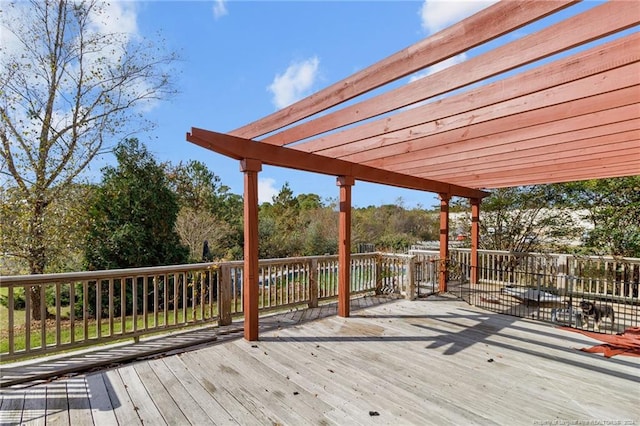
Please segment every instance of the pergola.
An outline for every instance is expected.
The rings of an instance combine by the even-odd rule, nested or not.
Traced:
[[[472,282],[476,281],[480,204],[486,189],[636,175],[640,173],[640,34],[636,31],[640,22],[640,2],[613,0],[565,18],[523,37],[517,37],[461,63],[358,102],[362,95],[571,7],[576,1],[526,1],[505,0],[390,56],[294,104],[226,134],[193,128],[186,140],[239,161],[244,175],[244,218],[245,222],[244,291],[245,339],[258,340],[258,173],[264,164],[337,176],[340,196],[339,229],[339,316],[349,317],[351,190],[357,180],[437,193],[441,201],[440,256],[446,260],[448,243],[448,203],[452,196],[469,198],[472,206]],[[441,266],[440,289],[446,289],[446,270]]]

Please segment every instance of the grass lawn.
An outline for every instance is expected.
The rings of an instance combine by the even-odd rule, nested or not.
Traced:
[[[6,306],[0,305],[0,336],[2,331],[8,329],[8,309]],[[20,326],[24,325],[24,315],[18,315],[14,320],[14,326]],[[0,297],[6,297],[8,294],[8,288],[0,288]]]
[[[180,309],[175,311],[169,311],[165,319],[164,312],[158,312],[157,324],[153,313],[147,316],[147,328],[145,328],[144,318],[140,315],[135,319],[135,329],[139,331],[149,329],[149,334],[164,332],[163,328],[165,324],[169,327],[184,324],[184,311]],[[60,331],[59,339],[61,344],[71,344],[73,332],[74,342],[83,342],[85,338],[85,329],[83,320],[76,320],[72,331],[69,319],[69,306],[61,310]],[[14,351],[23,351],[26,347],[26,331],[24,310],[14,310]],[[100,337],[116,337],[123,334],[122,320],[119,316],[113,318],[112,325],[109,318],[102,318],[100,328]],[[1,306],[0,311],[1,318],[0,323],[0,354],[7,354],[9,350],[8,309]],[[42,339],[41,321],[31,321],[29,345],[32,348],[40,348]],[[46,320],[45,331],[45,340],[47,345],[56,345],[56,319]],[[98,339],[98,325],[95,319],[87,320],[86,335],[88,339]],[[187,308],[186,313],[187,320],[202,320],[200,309],[197,305],[195,310],[191,307]],[[133,316],[126,316],[124,323],[125,334],[134,332],[134,324]],[[215,306],[212,313],[205,310],[205,318],[217,317],[217,310]],[[122,336],[129,339],[131,337]]]

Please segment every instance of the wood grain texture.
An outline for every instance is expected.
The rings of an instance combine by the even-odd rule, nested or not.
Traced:
[[[395,425],[488,424],[530,425],[536,422],[609,421],[638,422],[637,400],[640,395],[640,359],[631,357],[606,358],[578,350],[599,343],[587,337],[539,322],[485,311],[446,295],[412,301],[399,300],[378,304],[370,297],[371,306],[354,310],[349,318],[335,317],[335,304],[331,316],[264,330],[259,342],[231,339],[177,355],[135,363],[105,371],[20,389],[4,389],[0,395],[0,412],[4,425],[9,419],[36,424],[40,421],[43,397],[51,415],[46,422],[84,417],[82,424],[103,425],[94,414],[111,406],[119,424],[140,424],[343,425],[391,424]],[[89,393],[90,406],[68,402]],[[282,315],[282,323],[295,317]]]
[[[500,46],[458,64],[416,80],[371,98],[318,117],[265,138],[263,142],[281,146],[302,140],[319,134],[374,117],[441,95],[526,65],[591,41],[638,24],[637,7],[630,2],[616,4],[609,2],[531,34]]]
[[[230,132],[233,135],[251,139],[277,129],[281,128],[358,96],[383,85],[458,54],[478,45],[570,6],[575,1],[551,1],[539,2],[517,1],[513,0],[498,3],[481,11],[474,15],[388,57],[321,91],[261,119]]]

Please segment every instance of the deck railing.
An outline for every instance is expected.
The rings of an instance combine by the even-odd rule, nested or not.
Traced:
[[[502,284],[535,285],[539,275],[546,277],[546,281],[564,280],[567,276],[573,277],[575,290],[597,296],[625,298],[638,298],[638,283],[640,279],[640,259],[605,256],[589,256],[549,253],[524,253],[490,250],[478,250],[478,282]],[[471,249],[453,248],[450,253],[448,262],[452,265],[471,265]],[[437,257],[439,252],[435,250],[424,250],[414,246],[408,253],[415,256],[418,260]],[[457,273],[454,269],[452,273]]]
[[[562,322],[566,325],[614,334],[640,325],[640,300],[639,295],[640,273],[640,259],[603,256],[576,256],[564,254],[518,253],[502,251],[478,250],[478,282],[471,285],[471,249],[452,248],[447,262],[448,270],[449,290],[470,303],[497,312],[554,322]],[[607,319],[604,327],[583,315],[581,302],[593,303],[599,308],[613,310],[615,320]],[[437,251],[415,248],[410,251],[418,260],[436,255]]]
[[[8,361],[127,339],[139,340],[141,336],[169,332],[200,325],[226,325],[242,313],[242,284],[243,262],[235,261],[132,269],[23,276],[0,277],[0,295],[4,300],[0,310],[0,358]],[[517,287],[543,290],[561,296],[620,304],[619,312],[627,312],[637,323],[638,291],[640,260],[548,254],[527,254],[479,250],[479,287],[472,289],[468,282],[470,275],[470,249],[452,249],[448,260],[450,281],[460,284],[449,288],[477,304],[487,303],[489,308],[495,308],[491,292]],[[274,310],[316,306],[324,301],[335,300],[338,294],[338,256],[316,256],[295,258],[260,260],[258,277],[259,309],[263,314]],[[438,292],[438,269],[441,263],[438,251],[415,250],[407,254],[366,253],[351,255],[351,294],[356,295],[369,292],[402,296],[410,299]],[[36,294],[38,321],[33,316],[31,293]]]
[[[8,276],[0,278],[0,287],[5,307],[0,307],[0,312],[4,317],[0,331],[0,357],[5,361],[58,352],[125,339],[139,340],[141,336],[157,333],[164,333],[198,325],[211,324],[227,325],[231,323],[234,316],[242,315],[243,261],[233,261],[132,269],[21,276]],[[259,308],[262,313],[305,305],[313,308],[323,301],[335,299],[338,293],[338,256],[318,256],[281,259],[260,260],[258,280],[259,292]],[[368,292],[382,292],[383,286],[392,281],[396,284],[395,292],[412,297],[411,276],[410,256],[369,253],[351,255],[351,294],[356,295]],[[33,319],[31,293],[37,294],[39,320]]]

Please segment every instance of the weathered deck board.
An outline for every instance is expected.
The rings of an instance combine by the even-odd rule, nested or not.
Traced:
[[[180,395],[173,395],[169,393],[152,368],[149,362],[140,362],[133,365],[133,368],[138,375],[140,380],[165,422],[169,424],[188,424],[189,422],[184,414],[180,405],[175,401]]]
[[[64,426],[65,425],[70,425],[69,413],[67,381],[62,381],[58,382],[53,382],[46,385],[47,406],[46,407],[46,422],[52,424]],[[24,416],[21,422],[26,422]]]
[[[175,403],[188,422],[195,425],[203,425],[212,423],[212,419],[208,416],[203,407],[198,404],[184,386],[162,360],[155,360],[147,364],[161,384],[166,390],[166,396],[170,399],[175,398]],[[151,395],[163,413],[173,404],[173,400],[168,401],[166,406],[158,401],[156,395],[153,391]],[[181,420],[178,424],[185,424]],[[164,417],[169,418],[166,414]],[[161,395],[165,395],[162,391]]]
[[[5,389],[0,395],[1,424],[43,423],[43,409],[47,409],[47,424],[69,421],[73,424],[155,424],[330,425],[363,425],[496,424],[529,425],[536,421],[640,421],[637,403],[640,398],[640,358],[616,357],[610,359],[576,350],[599,343],[585,336],[538,322],[488,312],[453,299],[439,297],[423,300],[378,304],[353,312],[351,318],[320,317],[335,308],[329,306],[313,311],[294,311],[269,319],[258,343],[229,337],[178,355],[142,361],[112,369],[21,389]],[[318,315],[320,319],[304,322]]]
[[[180,381],[188,394],[198,406],[202,408],[210,419],[208,422],[202,422],[202,424],[212,423],[217,424],[240,424],[226,410],[201,383],[183,363],[178,356],[174,356],[163,359],[164,367]],[[163,366],[159,365],[155,369],[160,370]]]
[[[137,413],[143,424],[166,424],[165,420],[149,393],[154,387],[147,388],[135,369],[134,364],[117,369],[133,405],[134,409]]]
[[[103,426],[119,425],[118,423],[113,405],[109,396],[108,390],[104,380],[106,374],[91,374],[86,376],[86,381],[90,398],[91,413],[94,423]]]
[[[401,418],[414,424],[451,422],[462,424],[474,420],[478,420],[478,416],[472,416],[464,406],[456,411],[456,418],[452,418],[450,411],[439,407],[446,406],[448,401],[444,400],[437,404],[428,412],[420,411],[406,411],[407,406],[419,406],[424,400],[425,396],[420,393],[415,379],[420,377],[420,369],[424,370],[423,378],[428,378],[432,373],[430,364],[414,365],[407,371],[407,354],[415,358],[416,352],[405,353],[402,357],[395,359],[389,355],[395,345],[393,341],[385,344],[384,350],[366,350],[371,347],[370,342],[381,342],[382,327],[360,324],[355,326],[340,318],[330,318],[335,327],[330,326],[324,331],[314,328],[312,334],[305,333],[308,329],[291,337],[287,331],[280,337],[286,350],[290,351],[290,345],[301,351],[312,353],[322,375],[327,370],[331,370],[335,376],[346,379],[356,393],[360,396],[359,400],[351,402],[359,407],[360,413],[371,411],[383,411],[392,414],[394,418]],[[367,375],[360,374],[363,365],[372,365],[376,368],[366,369]],[[411,376],[408,385],[403,378],[407,375]],[[359,377],[355,384],[352,377]],[[431,398],[437,398],[437,394],[432,394]]]
[[[31,420],[27,423],[32,426],[41,425],[46,425],[46,388],[42,388],[42,392],[37,392],[26,394],[23,410],[22,417]]]
[[[138,416],[137,409],[130,397],[128,390],[119,373],[118,370],[112,370],[102,373],[98,373],[103,379],[111,403],[113,407],[113,411],[119,425],[130,425],[141,424],[140,417]],[[97,421],[95,424],[98,425]]]
[[[257,389],[256,396],[265,391],[272,395],[277,400],[277,404],[289,411],[297,410],[297,415],[301,416],[304,424],[326,424],[331,415],[327,416],[334,409],[331,405],[323,401],[297,384],[285,375],[280,375],[266,365],[259,359],[254,357],[252,353],[259,353],[263,356],[269,356],[268,353],[261,351],[259,345],[252,344],[250,350],[246,347],[248,342],[238,341],[233,344],[225,345],[222,349],[226,351],[226,360],[242,371],[252,367],[251,373],[243,376],[244,381],[248,381],[252,388]],[[270,386],[264,387],[265,383]]]
[[[90,402],[90,397],[85,376],[78,376],[67,381],[67,390],[69,417],[69,423],[73,425],[93,424],[92,412]]]
[[[217,402],[218,406],[210,407],[214,410],[219,407],[223,407],[224,413],[233,418],[240,424],[245,425],[259,424],[259,413],[254,406],[243,404],[241,398],[229,392],[219,380],[216,374],[201,364],[196,360],[190,358],[188,353],[180,357],[180,360],[188,370]]]
[[[24,391],[17,390],[15,393],[8,394],[4,394],[0,406],[0,424],[5,424],[9,425],[21,423],[26,396]]]
[[[330,403],[347,411],[348,418],[353,419],[360,423],[366,422],[369,411],[379,411],[393,412],[397,418],[413,418],[413,424],[423,424],[432,415],[407,410],[406,407],[419,402],[421,397],[415,393],[404,392],[399,389],[390,390],[384,379],[378,380],[375,373],[363,375],[359,370],[367,363],[366,359],[355,360],[356,368],[352,368],[350,363],[346,359],[351,357],[348,347],[335,353],[325,351],[322,344],[307,342],[297,346],[295,341],[287,341],[281,345],[269,345],[265,358],[272,352],[277,355],[276,359],[289,367],[288,377],[294,376],[299,385],[305,388],[309,388],[309,383],[315,383],[321,385],[308,390],[324,400],[329,399]],[[262,358],[261,363],[268,362]]]

